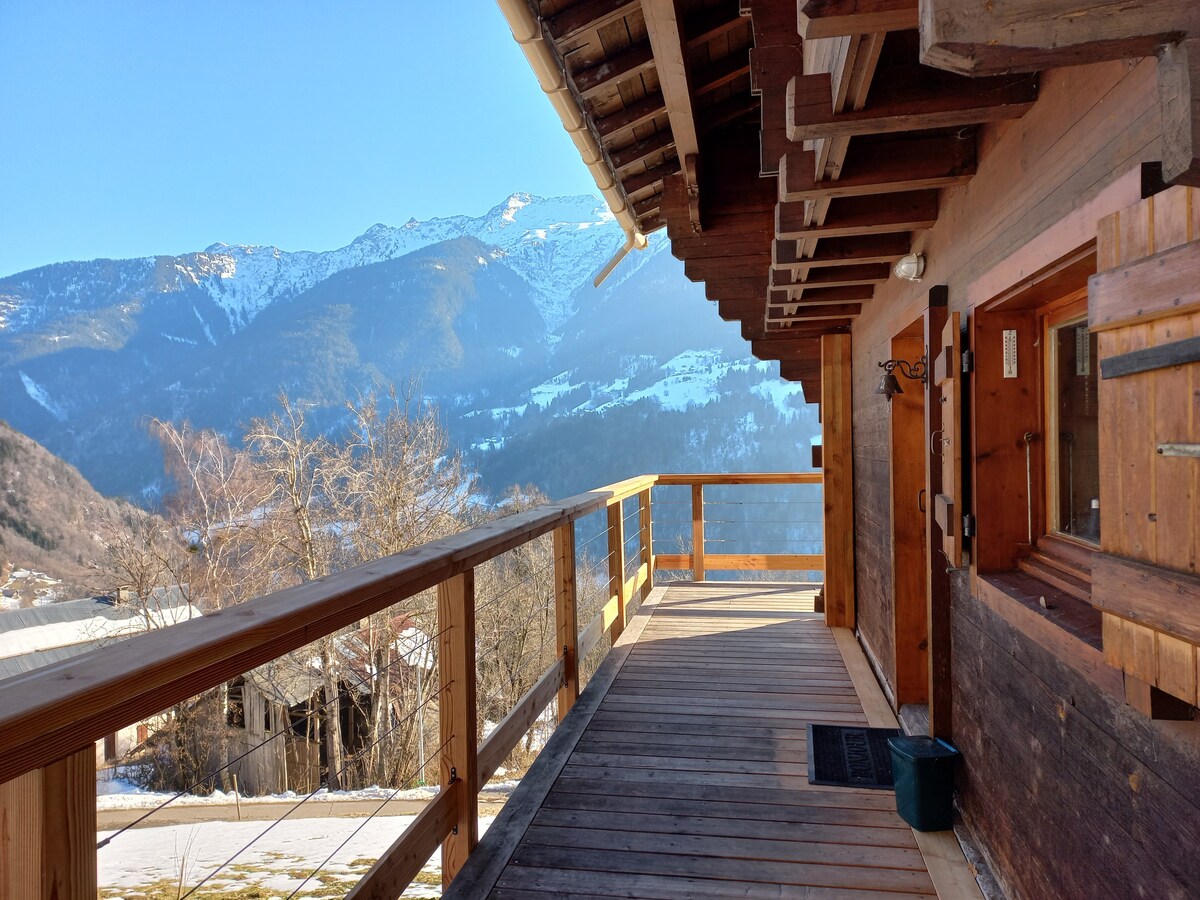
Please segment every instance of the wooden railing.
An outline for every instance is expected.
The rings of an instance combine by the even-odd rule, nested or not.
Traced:
[[[0,898],[96,898],[95,742],[432,587],[438,588],[437,657],[441,688],[437,706],[442,743],[441,791],[351,891],[351,898],[397,897],[440,844],[443,850],[443,879],[449,883],[477,842],[478,793],[555,697],[559,719],[567,715],[580,691],[580,663],[607,635],[614,640],[623,632],[632,601],[653,588],[655,570],[691,569],[700,581],[708,570],[822,570],[820,554],[705,554],[705,486],[821,484],[820,474],[654,475],[637,477],[507,517],[354,569],[272,594],[166,629],[141,635],[0,683]],[[547,533],[552,534],[558,656],[485,741],[478,742],[476,709],[475,568]],[[584,515],[607,510],[608,600],[581,631],[577,619],[576,524]],[[653,553],[652,487],[691,488],[692,553],[667,555]],[[637,499],[638,557],[632,571],[626,556],[624,501]]]

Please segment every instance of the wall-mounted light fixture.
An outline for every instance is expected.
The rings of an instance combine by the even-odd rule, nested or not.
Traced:
[[[895,275],[902,279],[914,282],[919,282],[924,274],[925,264],[925,256],[920,253],[909,253],[896,262],[893,270]]]
[[[895,374],[896,369],[906,378],[920,381],[923,385],[927,380],[927,358],[923,355],[914,363],[910,363],[904,360],[887,360],[878,364],[884,371],[875,393],[884,395],[889,403],[894,395],[904,393],[900,383]]]

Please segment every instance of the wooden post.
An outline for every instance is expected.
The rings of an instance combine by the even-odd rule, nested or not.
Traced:
[[[640,558],[641,564],[647,565],[647,580],[643,586],[640,601],[644,602],[654,586],[654,580],[655,562],[653,550],[651,488],[646,489],[638,495],[639,509],[639,536],[641,548]]]
[[[443,888],[447,888],[478,842],[477,756],[475,615],[474,572],[469,570],[438,585],[439,668],[440,682],[439,717],[442,748],[441,761],[441,784],[444,791],[455,781],[463,781],[465,789],[460,792],[461,799],[454,816],[454,829],[442,845]]]
[[[578,635],[575,530],[574,523],[569,523],[556,529],[553,534],[553,542],[555,565],[556,615],[558,644],[562,652],[564,664],[564,680],[558,692],[557,713],[561,723],[579,696]]]
[[[701,582],[705,580],[704,528],[703,484],[692,484],[691,489],[692,521],[692,548],[694,581]]]
[[[622,503],[619,501],[607,507],[608,532],[609,602],[616,598],[616,614],[609,630],[611,642],[615,643],[625,628],[627,612],[626,608],[627,600],[625,586],[625,576],[624,529]]]
[[[96,831],[96,749],[90,745],[42,769],[27,773],[0,786],[0,898],[40,900],[95,900],[97,892]]]
[[[830,334],[821,337],[821,399],[825,576],[825,622],[831,627],[855,628],[855,585],[852,420],[851,390],[852,378],[851,336],[847,334]]]

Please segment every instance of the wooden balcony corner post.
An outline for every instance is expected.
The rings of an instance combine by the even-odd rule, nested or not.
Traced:
[[[97,895],[96,804],[96,747],[90,744],[71,755],[0,785],[0,898],[28,898],[32,900],[93,900]]]
[[[562,652],[564,667],[563,682],[558,692],[557,714],[561,723],[579,696],[578,621],[577,602],[575,526],[572,522],[555,529],[553,536],[555,571],[556,617],[558,644]]]
[[[639,513],[640,564],[647,567],[647,577],[641,593],[640,601],[644,602],[654,586],[655,561],[653,551],[651,487],[638,494]]]
[[[441,786],[444,791],[455,781],[463,782],[453,830],[442,845],[443,888],[447,888],[478,842],[477,729],[475,608],[474,571],[470,569],[438,585],[439,670],[441,694],[439,701],[440,736],[443,747],[441,758]]]
[[[691,486],[692,528],[692,549],[694,581],[701,582],[705,581],[704,526],[704,511],[703,484],[697,483]]]
[[[610,640],[615,643],[625,629],[627,611],[626,607],[628,599],[626,595],[625,576],[624,529],[622,503],[617,500],[607,507],[608,537],[609,604],[616,600],[616,612],[609,629]]]

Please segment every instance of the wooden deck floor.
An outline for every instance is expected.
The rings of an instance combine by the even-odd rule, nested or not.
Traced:
[[[461,897],[741,897],[866,898],[980,897],[952,835],[917,835],[896,815],[892,792],[811,786],[807,781],[806,722],[896,724],[850,632],[829,629],[812,609],[813,593],[780,586],[708,583],[656,588],[446,895]]]

